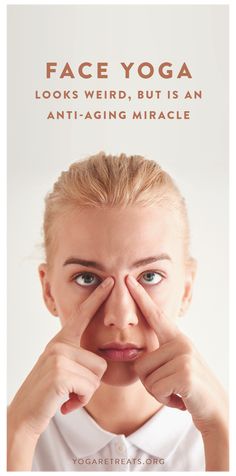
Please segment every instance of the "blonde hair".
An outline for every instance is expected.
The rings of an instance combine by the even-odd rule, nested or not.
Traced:
[[[45,199],[45,208],[43,229],[44,235],[44,246],[47,264],[50,264],[55,237],[54,226],[59,217],[74,209],[114,207],[124,208],[132,205],[146,207],[156,205],[164,205],[174,211],[179,220],[185,251],[189,255],[189,225],[185,201],[175,183],[168,173],[163,170],[154,160],[149,160],[139,155],[127,156],[123,153],[118,156],[106,155],[104,151],[79,161],[72,164],[67,171],[63,171],[53,187],[52,192],[48,193]]]

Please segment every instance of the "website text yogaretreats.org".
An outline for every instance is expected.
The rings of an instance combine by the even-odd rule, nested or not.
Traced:
[[[97,458],[99,459],[93,458],[75,458],[75,457],[71,459],[73,460],[74,464],[78,464],[83,465],[85,464],[90,465],[109,465],[113,464],[118,465],[131,464],[135,465],[142,464],[151,465],[164,464],[164,458],[147,458],[143,460],[140,458]]]

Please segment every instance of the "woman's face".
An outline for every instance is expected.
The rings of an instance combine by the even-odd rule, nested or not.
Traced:
[[[135,206],[124,209],[90,209],[83,211],[74,211],[59,221],[55,229],[56,244],[50,272],[44,263],[39,269],[44,291],[44,297],[50,312],[55,306],[63,327],[75,308],[86,299],[106,277],[112,276],[115,282],[111,292],[85,330],[81,342],[82,347],[98,354],[101,347],[111,342],[134,343],[143,349],[143,352],[151,352],[159,347],[157,336],[148,324],[131,295],[126,284],[126,278],[129,273],[136,278],[169,319],[175,320],[179,314],[182,307],[186,308],[191,297],[191,291],[194,274],[193,269],[185,264],[183,244],[176,219],[171,211],[157,206],[140,208]],[[135,382],[137,378],[133,366],[133,361],[114,361],[107,359],[108,366],[103,378],[104,382],[114,385],[127,385]],[[79,264],[80,259],[92,263]]]

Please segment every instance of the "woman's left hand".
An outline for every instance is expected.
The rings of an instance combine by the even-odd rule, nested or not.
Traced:
[[[143,287],[135,280],[133,285],[128,277],[127,284],[131,294],[148,323],[155,332],[159,342],[159,348],[143,355],[134,362],[134,367],[138,375],[148,392],[164,405],[177,408],[181,410],[188,410],[192,416],[193,421],[198,430],[204,435],[219,428],[227,428],[227,397],[225,391],[194,346],[190,339],[181,332],[174,323],[169,320],[153,301]]]

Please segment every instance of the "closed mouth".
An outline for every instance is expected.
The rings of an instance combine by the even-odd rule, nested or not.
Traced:
[[[128,361],[133,360],[140,356],[140,354],[143,350],[144,348],[133,343],[127,343],[113,342],[106,344],[98,349],[99,354],[108,359],[108,360],[119,361]]]
[[[138,345],[134,343],[127,343],[115,342],[115,341],[103,345],[100,349],[102,350],[107,349],[115,349],[119,350],[130,349],[141,349],[144,347]]]

